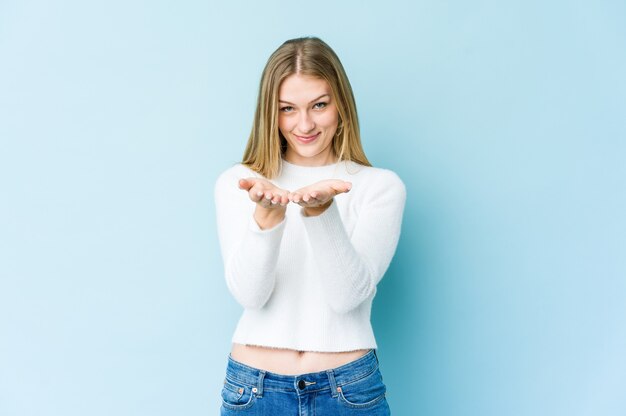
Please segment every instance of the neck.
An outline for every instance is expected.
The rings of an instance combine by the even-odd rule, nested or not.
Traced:
[[[324,156],[308,158],[306,157],[299,157],[298,155],[294,156],[291,152],[287,151],[284,156],[284,160],[294,165],[313,167],[324,166],[334,164],[338,162],[338,157],[332,152]]]

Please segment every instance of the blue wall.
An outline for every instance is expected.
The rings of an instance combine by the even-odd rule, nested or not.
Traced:
[[[268,55],[287,38],[317,34],[340,55],[355,90],[366,152],[375,165],[394,169],[406,182],[409,198],[398,252],[374,302],[373,318],[389,400],[395,415],[594,415],[626,415],[626,144],[626,3],[618,1],[400,2],[266,2],[62,1],[0,1],[0,414],[4,416],[57,415],[216,415],[230,337],[241,310],[226,291],[216,237],[212,191],[217,174],[240,158],[250,127],[260,74]]]

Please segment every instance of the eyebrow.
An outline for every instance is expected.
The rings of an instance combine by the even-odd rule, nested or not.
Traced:
[[[316,98],[309,103],[309,104],[314,102],[320,99],[325,96],[329,96],[329,94],[327,93],[324,94]],[[296,105],[292,103],[287,101],[281,100],[279,100],[279,102],[289,104],[294,105]]]

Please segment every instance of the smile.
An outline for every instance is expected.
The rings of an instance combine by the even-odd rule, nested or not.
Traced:
[[[310,136],[301,136],[295,135],[295,136],[300,142],[305,144],[310,143],[316,139],[317,138],[318,138],[321,133],[317,133],[316,135]]]

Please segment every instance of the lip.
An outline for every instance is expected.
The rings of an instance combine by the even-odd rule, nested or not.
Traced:
[[[317,133],[317,134],[310,136],[303,136],[295,135],[296,138],[301,142],[305,144],[308,143],[312,142],[317,138],[318,138],[321,133]]]

